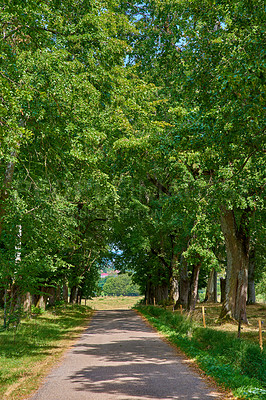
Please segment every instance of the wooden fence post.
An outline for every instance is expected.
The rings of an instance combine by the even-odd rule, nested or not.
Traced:
[[[262,323],[261,319],[258,320],[259,324],[259,342],[261,350],[263,350],[263,346],[262,333]]]
[[[180,312],[182,316],[183,311],[182,304],[180,306]]]
[[[204,328],[206,328],[205,315],[205,309],[203,305],[202,307],[202,312],[203,324]]]

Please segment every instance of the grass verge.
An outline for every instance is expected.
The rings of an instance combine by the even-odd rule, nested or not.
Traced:
[[[196,360],[197,363],[206,374],[213,377],[218,383],[226,388],[231,389],[234,395],[241,399],[266,400],[266,350],[261,351],[259,346],[246,340],[238,339],[232,333],[222,332],[213,329],[203,328],[187,317],[178,313],[173,313],[158,307],[148,306],[139,306],[135,308],[143,314],[152,325],[169,339],[171,343],[177,346],[186,354],[190,357]]]
[[[23,320],[17,329],[13,328],[0,332],[0,398],[4,400],[15,400],[24,399],[37,389],[41,382],[42,378],[46,375],[49,370],[62,355],[64,351],[72,345],[73,341],[78,338],[87,325],[89,319],[92,314],[92,310],[88,307],[76,305],[67,305],[46,311],[42,314],[34,317],[28,317]]]

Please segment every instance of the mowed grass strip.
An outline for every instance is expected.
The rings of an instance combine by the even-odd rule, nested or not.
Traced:
[[[88,323],[93,311],[88,307],[76,305],[67,305],[48,310],[40,315],[23,319],[17,330],[13,327],[8,330],[0,332],[0,399],[5,400],[14,400],[25,399],[31,393],[38,388],[42,379],[53,365],[59,360],[65,350],[71,346],[84,330]],[[0,320],[3,316],[2,311],[0,311]]]
[[[159,307],[147,306],[138,306],[137,310],[142,313],[153,326],[164,335],[175,345],[196,362],[207,375],[211,376],[221,385],[227,389],[230,389],[235,396],[240,399],[266,400],[266,350],[261,351],[259,344],[251,342],[251,340],[237,339],[235,332],[227,332],[217,329],[204,328],[184,314],[182,315],[178,312],[174,313]]]

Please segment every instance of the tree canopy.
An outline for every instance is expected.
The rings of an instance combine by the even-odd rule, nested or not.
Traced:
[[[184,0],[135,2],[131,1],[50,1],[45,3],[29,0],[25,4],[20,1],[7,2],[1,10],[0,86],[1,90],[0,133],[0,284],[7,314],[23,303],[27,292],[41,300],[60,298],[66,287],[70,288],[72,301],[85,294],[93,293],[102,263],[108,259],[113,260],[121,272],[133,271],[134,281],[139,284],[149,303],[168,301],[194,310],[199,287],[206,287],[213,271],[226,273],[226,293],[221,317],[246,320],[246,301],[254,301],[254,282],[265,275],[265,188],[264,53],[263,30],[264,13],[262,1],[192,1]]]

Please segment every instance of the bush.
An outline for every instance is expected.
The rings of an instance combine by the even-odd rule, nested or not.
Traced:
[[[40,315],[44,313],[44,309],[39,307],[33,306],[32,304],[31,309],[31,314],[38,315]]]

